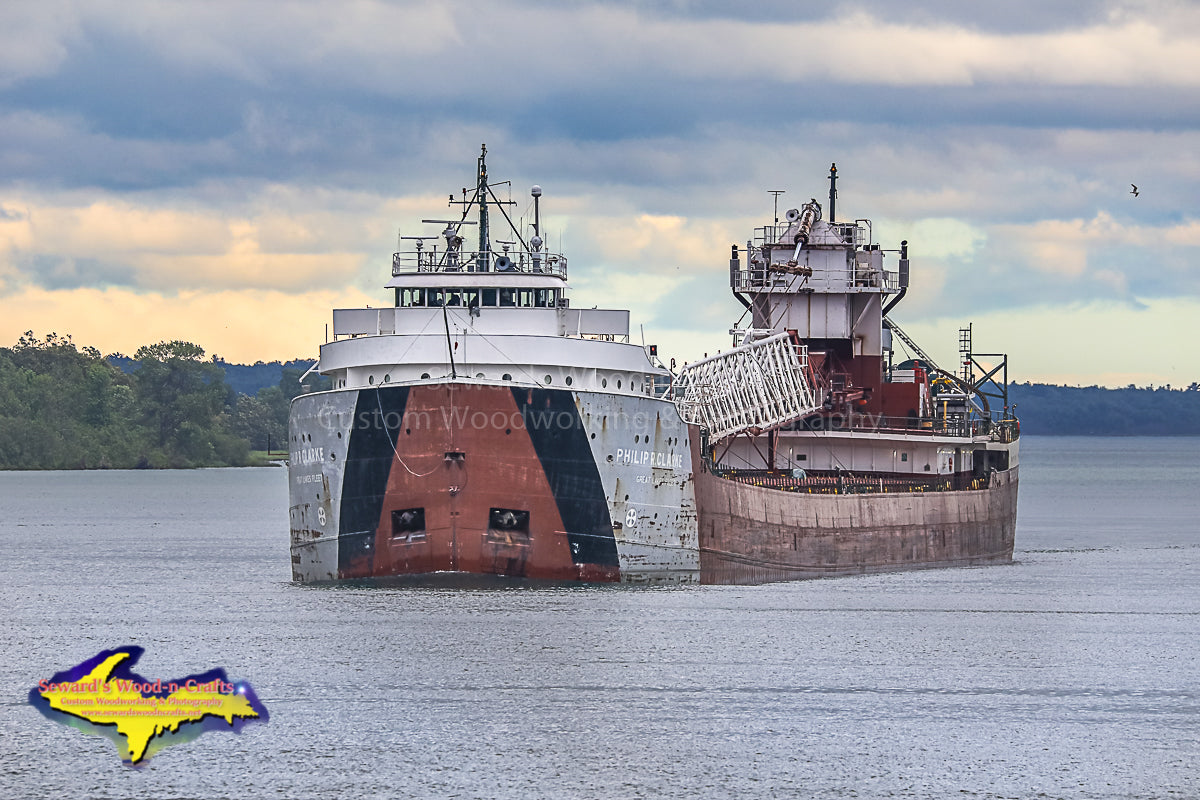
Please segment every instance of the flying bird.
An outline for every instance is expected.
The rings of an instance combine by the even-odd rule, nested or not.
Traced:
[[[1131,184],[1132,189],[1130,193],[1137,197],[1139,194],[1138,188],[1135,184]]]

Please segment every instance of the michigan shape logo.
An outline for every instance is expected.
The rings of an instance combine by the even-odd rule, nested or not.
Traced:
[[[113,741],[124,764],[137,767],[168,745],[191,741],[206,731],[239,732],[249,722],[266,722],[269,714],[246,682],[231,683],[222,668],[177,679],[149,681],[131,670],[145,650],[132,646],[102,652],[94,657],[39,683],[29,694],[29,702],[46,717],[88,733],[106,736]]]

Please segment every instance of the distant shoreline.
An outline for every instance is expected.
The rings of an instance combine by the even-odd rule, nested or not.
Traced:
[[[77,348],[70,337],[52,333],[40,338],[28,331],[13,347],[0,347],[0,470],[158,469],[254,466],[273,466],[292,457],[277,447],[288,442],[289,402],[301,392],[329,389],[329,379],[313,373],[309,359],[231,365],[218,357],[206,358],[203,348],[185,341],[162,342],[140,348],[132,358],[115,354],[104,357],[94,347]],[[1185,388],[1128,386],[1118,389],[1013,382],[1008,388],[1008,409],[1001,408],[1004,400],[990,396],[992,414],[1014,411],[1023,434],[1039,436],[1158,437],[1200,436],[1200,383]]]
[[[1200,387],[1195,382],[1186,388],[1131,386],[1119,389],[1096,387],[1074,387],[1027,383],[1009,385],[1009,402],[1015,406],[1023,433],[1041,435],[1122,436],[1200,436]]]

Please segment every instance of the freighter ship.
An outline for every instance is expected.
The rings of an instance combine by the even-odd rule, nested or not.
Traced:
[[[1018,427],[1006,400],[1007,359],[971,353],[970,328],[959,333],[963,361],[958,372],[941,370],[887,316],[908,287],[907,245],[901,243],[897,271],[888,271],[868,221],[835,222],[836,170],[831,170],[828,220],[815,200],[762,228],[730,260],[730,288],[746,308],[730,350],[676,370],[662,364],[653,345],[631,341],[628,310],[572,308],[567,299],[567,259],[547,249],[540,223],[540,187],[531,189],[532,222],[516,219],[488,178],[485,147],[478,158],[475,187],[450,198],[451,218],[423,220],[441,232],[403,237],[392,262],[391,306],[333,311],[333,334],[313,368],[331,379],[333,389],[297,396],[291,408],[289,469],[292,570],[296,581],[311,582],[435,575],[560,581],[745,583],[908,568],[1010,562],[1015,526]],[[896,364],[897,339],[915,357]]]
[[[837,169],[832,165],[829,177],[828,217],[815,199],[758,229],[742,251],[732,246],[730,288],[745,310],[730,351],[684,367],[676,382],[679,406],[689,424],[696,468],[693,478],[699,524],[702,581],[713,583],[749,583],[902,569],[1011,562],[1015,536],[1019,426],[1007,397],[1007,355],[974,353],[970,326],[959,331],[960,360],[956,371],[942,369],[888,316],[909,290],[908,242],[901,241],[895,271],[886,268],[885,251],[873,240],[870,220],[835,221]],[[897,345],[912,356],[897,363]]]
[[[571,307],[566,299],[568,259],[547,249],[540,223],[541,188],[532,187],[532,222],[528,227],[510,213],[515,201],[500,198],[488,178],[485,147],[478,158],[475,187],[450,200],[451,218],[425,221],[436,233],[403,238],[412,248],[393,255],[390,307],[333,311],[333,341],[322,346],[316,370],[332,379],[332,390],[297,396],[289,419],[292,568],[297,581],[322,581],[434,573],[462,573],[573,581],[698,581],[699,559],[690,435],[671,397],[672,373],[656,359],[654,347],[630,341],[629,311]]]

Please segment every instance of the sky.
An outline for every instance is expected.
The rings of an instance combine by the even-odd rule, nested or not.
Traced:
[[[913,287],[890,315],[941,363],[955,363],[959,328],[971,322],[976,350],[1010,355],[1009,379],[1077,385],[1189,385],[1200,374],[1200,4],[1185,2],[830,2],[699,0],[497,0],[293,2],[9,0],[0,11],[0,345],[12,345],[23,332],[70,334],[78,345],[130,354],[143,344],[183,338],[238,363],[316,357],[333,307],[385,305],[396,236],[437,233],[422,218],[446,218],[446,195],[472,184],[479,146],[486,142],[491,181],[509,180],[517,214],[529,214],[529,186],[542,185],[541,213],[550,244],[569,255],[572,305],[630,308],[635,332],[681,363],[724,348],[742,307],[728,293],[728,251],[774,217],[771,190],[781,190],[780,210],[827,197],[829,164],[838,163],[838,219],[869,218],[875,240],[891,250],[909,241]]]

